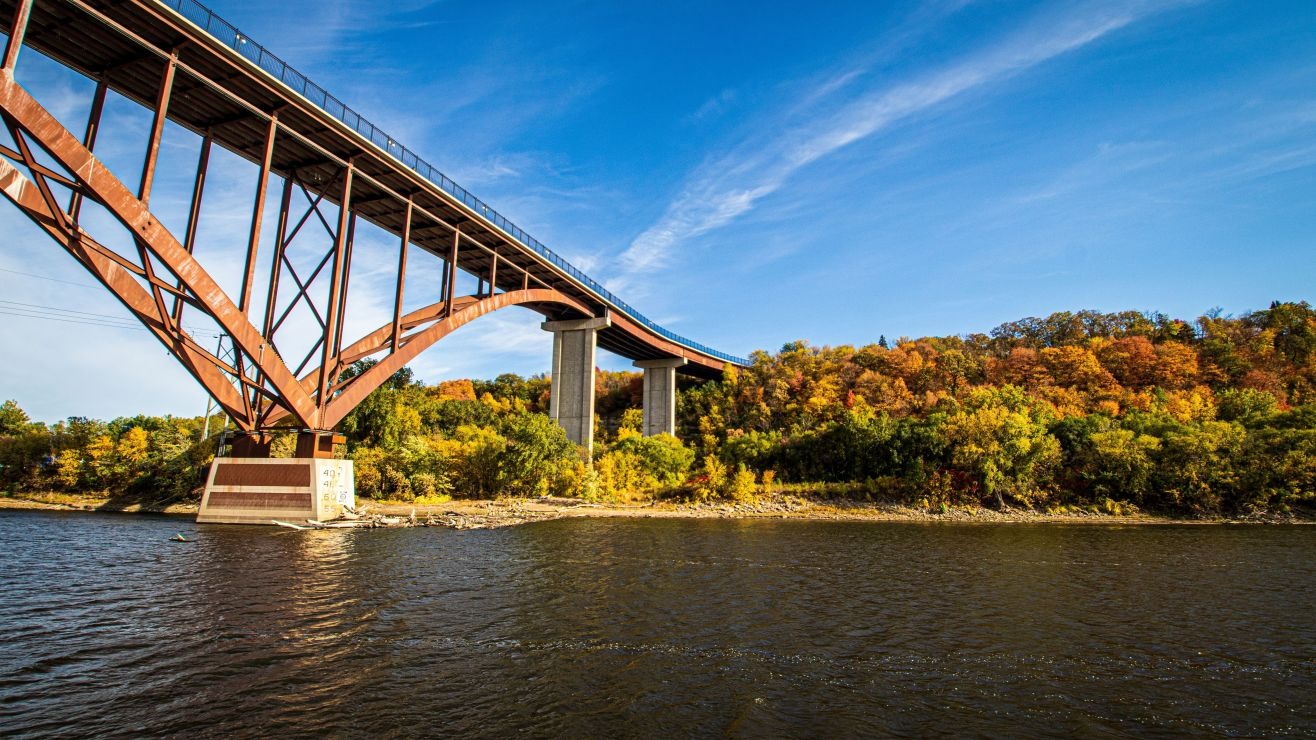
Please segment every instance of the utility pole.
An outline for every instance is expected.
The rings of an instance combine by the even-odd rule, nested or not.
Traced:
[[[207,401],[204,416],[203,429],[199,442],[204,442],[209,438],[210,420],[212,414],[221,409],[213,397],[207,394]],[[216,352],[215,356],[225,360],[225,355],[229,355],[228,359],[232,359],[232,352],[224,352],[223,334],[217,340]],[[226,431],[229,419],[225,413],[223,426],[221,430],[221,434]]]

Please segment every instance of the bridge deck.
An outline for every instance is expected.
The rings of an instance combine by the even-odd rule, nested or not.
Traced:
[[[277,112],[280,131],[271,170],[286,178],[295,174],[307,189],[337,204],[341,173],[350,159],[355,169],[351,209],[360,217],[400,237],[404,228],[408,196],[414,200],[411,243],[446,259],[457,228],[465,236],[457,265],[466,272],[486,276],[496,253],[501,274],[523,279],[562,291],[599,312],[609,308],[614,326],[599,333],[600,347],[636,360],[684,355],[691,362],[681,371],[706,377],[719,376],[724,362],[747,364],[745,360],[712,349],[672,333],[650,321],[276,57],[192,0],[97,2],[39,0],[34,5],[24,44],[87,76],[104,80],[109,88],[150,108],[155,104],[165,60],[175,52],[179,61],[167,118],[259,165],[262,158],[271,114]],[[0,21],[7,30],[16,2],[0,0]],[[551,319],[568,318],[545,306],[539,310]],[[483,249],[468,248],[466,239],[482,244]]]

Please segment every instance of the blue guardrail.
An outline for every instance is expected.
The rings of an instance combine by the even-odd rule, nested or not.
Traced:
[[[536,252],[585,286],[614,308],[662,336],[683,346],[727,362],[744,366],[750,364],[748,360],[724,353],[676,334],[656,324],[500,214],[322,88],[209,9],[194,0],[159,0],[171,8],[326,112],[357,132],[404,165],[442,189],[528,248]]]

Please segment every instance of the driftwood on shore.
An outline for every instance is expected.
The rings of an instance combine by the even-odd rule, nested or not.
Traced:
[[[582,509],[600,509],[599,504],[557,497],[543,497],[532,500],[508,499],[494,501],[472,502],[455,502],[441,510],[436,508],[424,511],[418,517],[416,508],[412,507],[409,513],[402,513],[396,505],[387,513],[376,513],[368,510],[368,506],[345,507],[341,516],[331,521],[301,520],[295,522],[271,520],[274,525],[297,530],[438,527],[463,530],[496,528],[575,515]]]
[[[431,516],[424,522],[418,521],[414,509],[408,517],[393,516],[369,513],[363,508],[359,510],[345,505],[343,515],[334,520],[326,521],[307,519],[300,523],[271,520],[277,526],[298,530],[377,528],[388,527],[432,526],[436,524]]]
[[[345,507],[342,517],[328,521],[308,519],[301,523],[272,520],[273,525],[298,530],[345,529],[401,528],[418,527],[446,527],[456,529],[477,529],[491,526],[481,517],[468,515],[455,511],[448,511],[437,517],[432,513],[427,513],[423,519],[418,519],[414,507],[407,517],[368,512],[364,506],[359,509]]]

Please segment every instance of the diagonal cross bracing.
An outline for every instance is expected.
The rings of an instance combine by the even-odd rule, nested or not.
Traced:
[[[407,150],[192,0],[40,0],[0,0],[0,25],[11,29],[0,77],[0,115],[15,144],[0,147],[3,194],[103,283],[140,319],[245,430],[257,431],[275,422],[327,430],[390,374],[456,327],[495,309],[525,305],[553,320],[612,314],[612,326],[599,334],[599,345],[634,359],[685,357],[685,371],[715,378],[726,362],[745,362],[672,334],[654,324]],[[259,168],[239,292],[229,295],[194,256],[212,143],[228,149]],[[354,342],[345,336],[357,219],[362,219],[399,237],[391,321]],[[97,79],[85,134],[75,137],[13,79],[13,67],[26,45]],[[184,233],[178,239],[150,211],[155,163],[166,118],[202,138]],[[93,154],[106,92],[113,90],[154,111],[150,127],[141,132],[145,159],[139,186],[130,189]],[[282,190],[263,310],[252,307],[269,177],[281,178]],[[192,341],[182,327],[184,307],[213,321],[232,347],[231,360],[221,360]],[[121,253],[104,247],[112,240],[88,233],[78,215],[87,200],[102,208],[130,235],[132,248]],[[436,302],[404,314],[403,291],[412,247],[417,258],[440,259],[443,267],[440,284],[408,286],[410,297]],[[312,222],[319,222],[332,243],[307,273],[296,268],[288,250]],[[274,336],[293,327],[310,349],[295,370],[286,365]],[[475,277],[480,285],[474,296],[455,296],[458,269]],[[373,357],[380,363],[365,372],[343,375],[348,364]],[[308,308],[315,324],[285,323],[298,307]],[[49,156],[38,163],[33,148]],[[293,214],[292,200],[306,205]]]

